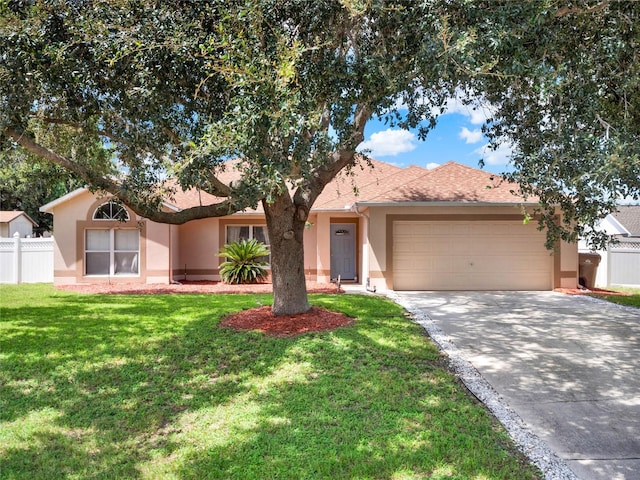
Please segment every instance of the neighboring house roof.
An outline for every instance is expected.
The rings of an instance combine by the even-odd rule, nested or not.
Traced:
[[[517,195],[518,185],[504,181],[501,177],[485,171],[450,162],[431,170],[416,166],[403,168],[387,163],[370,159],[369,166],[365,160],[348,171],[341,171],[337,177],[326,186],[314,204],[312,211],[349,210],[354,204],[367,205],[379,204],[457,202],[461,203],[520,204],[525,200]],[[165,206],[178,210],[199,205],[208,205],[225,200],[200,190],[193,189],[186,191],[178,190],[165,201]],[[228,184],[241,176],[232,162],[218,177],[224,184]],[[86,189],[79,189],[41,207],[41,211],[49,212],[57,205],[72,198]],[[250,213],[262,212],[262,208],[259,204],[257,210],[251,210]],[[538,199],[529,199],[530,203]]]
[[[39,225],[23,211],[0,211],[0,223],[8,223],[12,221],[21,216],[23,216],[27,219],[36,227]]]
[[[640,205],[635,206],[627,205],[622,206],[618,206],[616,211],[611,214],[620,225],[623,226],[626,231],[629,232],[629,236],[634,236],[632,237],[640,236]]]

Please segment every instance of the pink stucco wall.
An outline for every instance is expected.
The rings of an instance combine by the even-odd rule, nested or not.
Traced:
[[[108,197],[100,197],[86,190],[77,192],[68,199],[55,205],[49,211],[54,215],[54,236],[55,240],[54,257],[54,284],[120,282],[170,283],[169,257],[167,253],[171,243],[170,226],[147,221],[138,217],[130,211],[130,220],[125,223],[114,221],[92,221],[93,212],[101,204],[108,201]],[[136,228],[140,230],[139,275],[122,277],[84,276],[84,236],[85,228],[97,228]]]
[[[452,206],[414,207],[406,206],[383,206],[369,208],[363,211],[368,217],[369,244],[365,246],[365,250],[363,263],[368,266],[365,270],[365,282],[367,275],[371,280],[371,285],[380,290],[389,288],[391,281],[387,273],[390,268],[389,263],[393,260],[389,257],[387,223],[387,215],[444,215],[448,216],[461,215],[465,216],[482,215],[488,216],[495,215],[521,215],[520,206],[494,206],[466,205]],[[578,268],[578,258],[577,245],[562,242],[558,253],[554,254],[552,273],[553,277],[550,281],[549,289],[556,287],[575,288],[577,284]]]

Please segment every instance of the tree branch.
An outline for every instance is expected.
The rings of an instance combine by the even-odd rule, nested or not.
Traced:
[[[116,189],[117,185],[114,181],[99,175],[95,175],[92,171],[82,165],[76,163],[57,153],[45,148],[24,132],[19,132],[10,126],[5,130],[5,134],[28,151],[41,158],[51,163],[53,163],[73,172],[87,182],[100,189],[111,192],[112,190]]]
[[[33,117],[48,124],[64,125],[82,132],[89,132],[96,135],[108,138],[114,142],[134,148],[139,148],[139,144],[128,140],[118,136],[110,130],[103,128],[98,129],[90,128],[80,123],[58,118],[35,116]],[[181,140],[172,132],[167,127],[162,127],[164,132],[173,140],[177,139],[177,145],[181,144]],[[162,152],[155,149],[150,148],[145,150],[159,158],[162,156]]]
[[[326,185],[333,180],[340,171],[347,166],[354,163],[356,154],[355,149],[364,139],[364,131],[366,124],[372,113],[371,109],[367,104],[363,103],[357,106],[353,124],[353,131],[346,143],[340,146],[331,156],[332,157],[328,164],[319,168],[311,181],[306,185],[297,189],[294,195],[294,203],[298,206],[305,205],[309,210]]]
[[[576,14],[587,14],[596,13],[605,9],[609,6],[611,0],[605,0],[600,3],[591,7],[584,8],[574,7],[570,7],[566,6],[558,9],[555,14],[555,18],[560,18],[567,15]]]
[[[67,120],[58,118],[35,116],[33,117],[37,119],[49,124],[62,125],[70,127],[78,131],[88,131],[87,126],[80,123],[74,122]],[[116,142],[124,144],[124,145],[133,146],[134,143],[117,136],[110,131],[105,129],[90,129],[91,132],[97,135],[106,137]]]
[[[230,197],[232,193],[231,187],[221,182],[215,175],[211,175],[207,180],[210,188],[201,187],[203,190],[212,195],[220,197]]]
[[[137,198],[122,188],[121,183],[93,172],[86,167],[70,160],[63,156],[38,144],[33,138],[10,127],[5,130],[4,134],[33,154],[47,161],[60,166],[76,174],[93,187],[111,194],[118,198],[138,215],[152,221],[170,224],[183,224],[189,221],[206,218],[226,216],[249,207],[248,204],[230,199],[214,204],[187,208],[178,212],[167,212],[159,210],[157,205],[150,204]]]

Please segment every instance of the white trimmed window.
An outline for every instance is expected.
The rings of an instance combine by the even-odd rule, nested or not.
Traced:
[[[103,204],[98,207],[95,211],[93,215],[93,220],[114,220],[121,221],[125,222],[130,220],[129,214],[125,207],[121,204],[113,200],[111,200]]]
[[[267,227],[264,225],[228,225],[226,228],[226,242],[227,244],[238,241],[253,239],[264,244],[270,249]],[[270,263],[270,257],[264,257],[263,260]]]
[[[137,276],[139,272],[139,229],[86,229],[85,234],[85,275],[90,276]]]

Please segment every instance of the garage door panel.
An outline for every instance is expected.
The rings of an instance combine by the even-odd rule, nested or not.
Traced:
[[[405,276],[402,275],[394,276],[394,289],[399,290],[545,290],[549,289],[549,282],[547,273],[535,276],[530,275],[525,278],[510,279],[499,275],[494,276],[482,274],[471,275],[467,274],[442,273],[435,275],[426,273],[425,275],[417,277],[415,275]]]
[[[414,257],[402,257],[397,259],[397,263],[394,264],[400,272],[407,271],[405,272],[418,271],[434,271],[433,256],[418,255]]]
[[[552,257],[544,247],[545,236],[532,225],[524,225],[520,222],[505,221],[479,222],[475,221],[459,222],[419,222],[403,221],[394,223],[393,240],[393,255],[394,289],[402,290],[549,290],[552,283]]]

